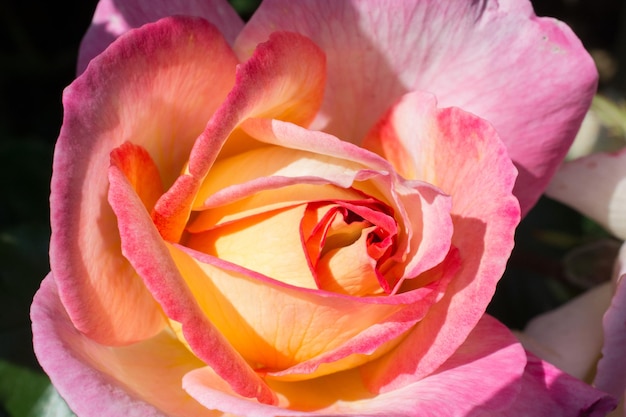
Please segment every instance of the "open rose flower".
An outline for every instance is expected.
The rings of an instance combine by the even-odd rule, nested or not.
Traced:
[[[624,394],[626,390],[626,291],[626,244],[623,243],[615,263],[612,280],[595,287],[561,307],[533,319],[520,337],[528,348],[565,371],[579,378],[587,380],[595,386],[621,400],[619,408],[611,416],[624,416]],[[570,206],[596,221],[622,241],[626,240],[626,148],[610,153],[601,152],[582,157],[562,165],[547,190],[549,196]]]
[[[614,400],[527,353],[507,329],[484,313],[513,245],[513,234],[521,213],[532,205],[569,145],[592,96],[596,77],[591,61],[569,29],[557,21],[535,18],[527,1],[467,1],[265,1],[246,27],[224,1],[117,2],[102,0],[82,46],[78,78],[64,93],[65,118],[55,153],[51,201],[51,270],[35,299],[32,311],[35,350],[40,362],[68,403],[81,416],[169,416],[436,415],[602,415],[615,405]]]

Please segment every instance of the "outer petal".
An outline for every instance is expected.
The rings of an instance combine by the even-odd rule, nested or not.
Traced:
[[[442,300],[432,307],[425,319],[419,323],[399,349],[398,355],[412,359],[397,363],[391,357],[383,359],[386,365],[374,363],[366,371],[371,373],[369,383],[372,390],[387,390],[396,388],[412,380],[427,375],[442,364],[464,340],[483,314],[495,290],[496,284],[503,272],[513,244],[514,231],[519,219],[519,205],[511,193],[516,173],[504,146],[491,126],[483,120],[457,109],[437,109],[435,100],[431,95],[422,93],[409,93],[377,124],[365,141],[366,145],[392,162],[408,161],[407,175],[433,184],[452,197],[453,244],[459,251],[463,267],[448,287]]]
[[[31,312],[34,348],[39,362],[74,412],[84,417],[118,417],[122,416],[153,417],[177,416],[182,417],[215,417],[223,414],[206,409],[182,391],[181,382],[183,375],[204,365],[181,344],[171,332],[164,331],[151,339],[127,347],[111,348],[97,343],[85,336],[74,327],[60,301],[53,276],[49,275],[43,282],[34,300]]]
[[[626,388],[626,353],[625,349],[626,343],[626,244],[623,244],[617,270],[618,279],[616,292],[603,319],[604,343],[602,350],[602,357],[598,363],[597,375],[593,383],[596,387],[618,398],[624,399]]]
[[[243,27],[243,22],[226,0],[195,0],[191,1],[171,0],[135,0],[122,2],[114,0],[99,0],[91,25],[81,43],[77,68],[77,73],[81,74],[87,66],[90,60],[97,56],[117,38],[132,29],[168,16],[181,15],[202,17],[217,27],[231,45],[237,35]]]
[[[328,87],[317,126],[343,139],[358,143],[386,109],[408,91],[420,89],[436,94],[442,106],[458,106],[490,121],[498,131],[520,171],[515,193],[525,212],[534,204],[570,145],[595,92],[597,73],[591,59],[570,29],[556,20],[535,17],[528,0],[442,1],[315,1],[265,0],[238,38],[235,47],[240,57],[248,56],[256,44],[266,39],[272,30],[298,31],[314,40],[326,53],[328,61]]]
[[[523,379],[521,391],[512,405],[501,411],[498,415],[505,417],[525,417],[529,416],[538,417],[603,417],[616,406],[617,401],[605,393],[591,387],[585,383],[562,372],[548,363],[541,360],[529,353],[528,360]],[[484,417],[490,416],[493,414],[485,414]]]
[[[614,153],[597,153],[565,163],[561,166],[546,191],[548,196],[566,204],[601,224],[609,231],[623,240],[626,239],[626,148]]]
[[[107,202],[107,172],[111,150],[128,141],[142,145],[153,159],[166,187],[174,180],[184,165],[194,140],[202,131],[211,115],[233,85],[236,60],[226,43],[216,29],[203,20],[188,18],[169,18],[124,35],[95,60],[87,71],[66,90],[64,95],[65,117],[55,151],[51,189],[51,268],[57,280],[61,298],[77,328],[99,342],[111,344],[123,344],[153,335],[163,327],[162,313],[132,268],[121,255],[115,217]],[[131,328],[124,324],[129,316],[141,317],[145,324],[139,328]]]
[[[284,416],[391,416],[434,417],[475,416],[487,411],[493,415],[511,403],[520,388],[518,383],[524,370],[525,353],[506,328],[487,316],[478,324],[462,347],[436,372],[417,382],[387,393],[375,395],[365,389],[358,371],[348,371],[309,381],[297,382],[270,382],[280,399],[279,407],[261,405],[229,393],[222,384],[208,368],[192,371],[184,378],[184,388],[195,398],[207,407],[217,407],[221,410],[243,416],[266,417],[279,415]]]

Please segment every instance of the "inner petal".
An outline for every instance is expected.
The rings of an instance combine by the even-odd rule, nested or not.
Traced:
[[[302,235],[307,254],[318,288],[333,292],[361,296],[390,293],[395,281],[389,282],[379,269],[394,251],[398,228],[392,215],[393,210],[384,204],[371,198],[358,201],[337,201],[309,204],[302,221]]]
[[[189,233],[184,246],[219,258],[257,272],[274,279],[303,288],[309,288],[313,289],[317,287],[302,245],[299,226],[307,205],[301,204],[294,206],[260,213],[215,227],[209,230],[199,233]]]
[[[362,229],[358,240],[349,245],[332,249],[323,255],[317,267],[317,281],[320,288],[332,292],[355,295],[379,295],[384,293],[385,289],[381,284],[385,279],[377,273],[376,261],[367,254],[367,245],[368,236],[374,227]]]

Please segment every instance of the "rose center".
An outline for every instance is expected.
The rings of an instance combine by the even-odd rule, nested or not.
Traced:
[[[198,230],[192,224],[182,243],[191,248],[220,258],[269,277],[295,286],[360,296],[389,294],[394,283],[388,281],[383,273],[394,251],[397,238],[397,225],[390,207],[374,198],[366,196],[356,200],[344,200],[336,199],[298,203],[265,211],[253,212],[248,215]]]
[[[389,259],[395,247],[397,228],[391,208],[373,199],[359,201],[339,201],[315,203],[308,204],[302,224],[302,235],[308,259],[318,288],[334,292],[356,295],[369,295],[389,293],[392,287],[379,268]],[[311,217],[316,220],[312,228],[306,227]]]

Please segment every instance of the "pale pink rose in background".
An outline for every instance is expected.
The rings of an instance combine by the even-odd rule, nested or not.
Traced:
[[[587,380],[598,388],[622,400],[618,409],[610,416],[624,416],[623,399],[626,388],[626,281],[626,244],[623,244],[615,263],[612,280],[592,289],[557,309],[537,317],[530,322],[520,338],[530,350],[576,377]],[[626,240],[626,149],[611,153],[597,153],[564,163],[555,176],[547,190],[547,195],[574,208],[603,226],[619,239]]]
[[[246,27],[225,1],[101,1],[81,49],[78,78],[64,93],[65,118],[54,156],[51,202],[51,270],[35,299],[32,310],[34,345],[38,359],[63,397],[79,416],[347,415],[428,416],[538,416],[605,415],[616,401],[524,351],[511,332],[484,312],[505,267],[521,211],[529,210],[568,148],[595,90],[596,72],[588,55],[568,28],[558,21],[535,17],[528,1],[353,1],[265,1]]]

